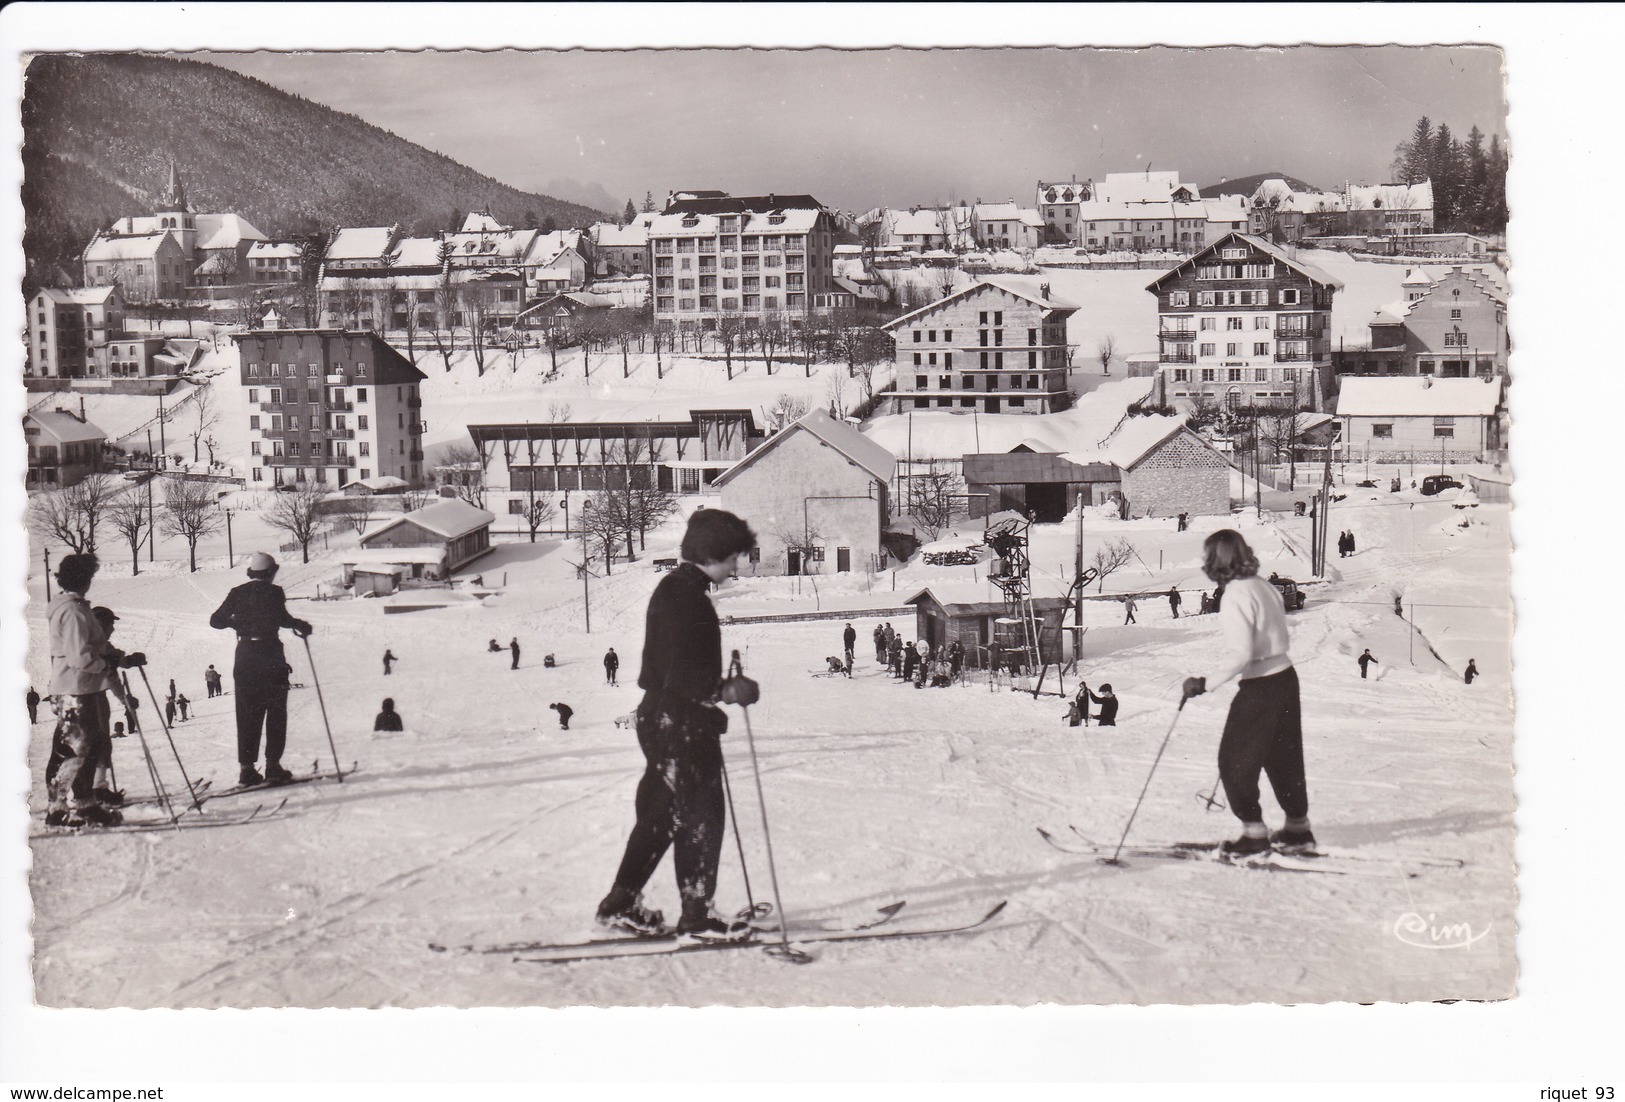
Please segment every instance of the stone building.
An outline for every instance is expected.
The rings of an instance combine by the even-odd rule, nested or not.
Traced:
[[[1370,321],[1370,350],[1346,356],[1341,368],[1346,373],[1450,377],[1506,375],[1510,348],[1505,291],[1482,270],[1468,270],[1458,264],[1434,282],[1419,268],[1407,274],[1407,299],[1383,306]],[[1420,290],[1410,290],[1419,275],[1422,281]]]

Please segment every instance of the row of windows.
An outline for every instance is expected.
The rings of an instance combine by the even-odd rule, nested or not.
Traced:
[[[743,237],[725,236],[721,238],[713,237],[655,238],[652,243],[654,252],[658,254],[703,252],[707,253],[730,252],[775,252],[805,250],[808,244],[804,235],[782,235],[756,236],[747,235]]]
[[[324,484],[327,480],[325,470],[320,467],[309,469],[299,468],[289,470],[290,476],[298,483],[313,481]],[[265,482],[265,468],[256,465],[252,470],[252,481]],[[338,472],[338,483],[344,485],[348,476],[348,469],[340,468]],[[359,468],[359,478],[365,480],[372,476],[371,468]]]
[[[284,415],[273,415],[270,420],[270,431],[278,433],[284,430]],[[332,417],[331,428],[342,431],[348,428],[345,414],[337,414]],[[288,431],[300,431],[300,421],[298,416],[290,414],[286,416],[286,427]],[[356,429],[360,431],[369,431],[369,416],[365,414],[358,414]],[[250,415],[250,426],[252,430],[260,431],[262,427],[262,419],[260,415]],[[310,427],[314,430],[319,429],[318,415],[310,415]],[[403,415],[398,414],[398,420],[403,420]],[[403,423],[397,427],[404,427]]]
[[[1221,370],[1225,372],[1223,381],[1232,382],[1268,382],[1273,381],[1296,382],[1296,370],[1289,368],[1276,369],[1259,367],[1255,368],[1231,367],[1227,368],[1200,368],[1200,382],[1214,382],[1221,381],[1218,374]],[[1190,382],[1192,373],[1190,369],[1179,368],[1172,371],[1173,381],[1177,383]]]
[[[1309,359],[1309,350],[1306,343],[1294,341],[1282,341],[1277,344],[1276,354],[1278,358]],[[1225,345],[1225,356],[1232,357],[1247,355],[1245,343],[1233,342]],[[1190,356],[1190,345],[1177,345],[1168,357],[1173,363]],[[1271,353],[1269,342],[1253,342],[1251,356],[1268,357]],[[1201,343],[1198,347],[1198,356],[1208,358],[1218,355],[1216,343]]]
[[[268,365],[270,377],[280,377],[284,375],[283,366],[287,367],[286,376],[297,377],[299,373],[297,364],[288,364],[272,363]],[[323,365],[311,362],[307,367],[307,376],[311,378],[323,377]],[[368,369],[366,363],[357,361],[353,374],[358,378],[365,377]],[[254,362],[249,362],[247,372],[249,378],[259,377],[261,365]],[[328,366],[328,373],[345,375],[345,366],[341,363],[335,363]]]
[[[1040,375],[1032,374],[1027,376],[1017,375],[1008,375],[1008,389],[1040,389]],[[999,390],[1000,375],[990,374],[982,377],[985,381],[984,390]],[[961,375],[961,390],[976,390],[977,375]],[[938,375],[937,389],[953,389],[953,375]],[[929,389],[929,375],[920,374],[915,376],[915,390]]]
[[[1435,417],[1433,425],[1433,436],[1437,439],[1450,439],[1454,437],[1455,417]],[[1372,439],[1393,439],[1393,423],[1372,423]]]
[[[1026,404],[1026,398],[1010,397],[1002,399],[1005,405],[1012,408],[1024,408]],[[914,408],[930,408],[933,399],[926,397],[914,397],[913,402]],[[938,408],[953,407],[954,399],[950,397],[936,397],[935,403]],[[962,408],[974,408],[978,399],[962,397],[958,399],[958,405]],[[990,399],[990,401],[997,401],[1000,399]]]
[[[311,443],[310,458],[317,458],[329,455],[336,458],[348,457],[348,441],[315,441]],[[284,441],[273,441],[272,456],[300,457],[302,444],[298,441],[287,441],[284,453]],[[363,457],[370,456],[370,442],[361,440],[358,444],[358,454]],[[262,443],[258,441],[251,441],[251,455],[258,456],[262,455]],[[324,445],[331,443],[331,452],[324,450]]]
[[[292,404],[300,402],[300,391],[294,388],[272,387],[267,389],[267,401],[271,404],[283,404],[285,395],[287,403]],[[314,406],[319,404],[321,391],[315,388],[304,391],[306,404]],[[356,390],[355,403],[364,403],[368,402],[368,388],[359,386]],[[260,391],[256,388],[248,388],[248,403],[258,405]],[[336,402],[343,401],[342,392],[335,390],[331,396],[331,401]]]
[[[776,289],[782,286],[781,277],[770,275],[765,277],[765,284],[762,277],[745,276],[742,285],[739,277],[722,277],[721,290],[758,290],[764,285],[768,288]],[[694,278],[681,278],[676,280],[675,289],[682,291],[717,291],[717,278],[713,276],[701,276],[697,286]],[[668,291],[673,290],[673,281],[671,277],[657,278],[657,290]],[[793,274],[790,278],[790,288],[797,289],[804,287],[803,277]]]
[[[673,298],[668,296],[657,297],[657,311],[664,313],[674,312],[674,300],[676,311],[715,310],[773,310],[779,308],[779,296],[746,294],[741,297],[702,295],[697,300],[690,297]],[[786,308],[796,309],[805,306],[805,294],[793,293],[784,296]]]
[[[1213,290],[1197,291],[1197,307],[1228,306],[1269,306],[1271,301],[1271,293],[1268,289],[1223,291]],[[1188,308],[1191,304],[1189,291],[1171,291],[1168,295],[1168,308]],[[1282,305],[1301,305],[1301,290],[1294,288],[1280,289],[1278,302]]]

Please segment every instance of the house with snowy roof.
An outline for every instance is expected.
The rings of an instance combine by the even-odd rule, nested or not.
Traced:
[[[188,255],[175,235],[164,229],[145,232],[98,232],[80,255],[83,280],[88,287],[117,284],[126,302],[141,303],[179,300],[185,295],[192,266]]]
[[[42,288],[35,292],[27,307],[28,375],[37,378],[82,378],[97,374],[97,354],[109,339],[122,333],[124,328],[124,301],[118,284],[64,289]]]
[[[892,412],[931,408],[982,413],[1045,413],[1064,408],[1071,401],[1066,382],[1066,322],[1080,307],[1052,295],[1048,283],[1031,277],[988,276],[931,304],[897,318],[880,327],[895,340],[896,391],[886,397]]]
[[[616,296],[577,291],[557,294],[526,308],[515,320],[514,324],[522,327],[549,330],[570,330],[586,322],[604,317],[619,305]]]
[[[991,249],[1035,249],[1044,243],[1044,219],[1037,209],[1020,207],[1012,199],[1005,203],[985,204],[979,202],[971,207],[972,228],[975,242],[981,247]]]
[[[443,579],[490,551],[490,529],[496,518],[495,514],[457,498],[443,498],[438,502],[407,513],[362,536],[359,542],[362,551],[398,553],[402,549],[422,548],[437,552],[432,562],[414,562],[409,565],[421,567],[432,576]]]
[[[303,278],[304,268],[304,250],[297,242],[280,241],[255,241],[248,248],[245,259],[246,280],[256,285],[299,283]]]
[[[1343,378],[1335,412],[1342,425],[1342,443],[1347,460],[1364,459],[1393,462],[1435,459],[1463,462],[1483,462],[1502,449],[1505,379],[1497,375],[1458,378],[1357,376]]]
[[[1345,200],[1342,194],[1295,190],[1282,178],[1268,178],[1259,184],[1250,199],[1248,232],[1277,240],[1295,243],[1306,238],[1337,231],[1343,224],[1340,216],[1345,208]]]
[[[557,230],[546,233],[537,232],[527,247],[519,266],[524,278],[526,301],[531,302],[567,291],[584,289],[592,271],[592,251],[590,235],[578,230]]]
[[[1388,235],[1430,234],[1434,227],[1434,198],[1431,180],[1424,180],[1413,184],[1345,185],[1343,193],[1343,232]]]
[[[878,212],[875,245],[883,247],[895,246],[904,250],[917,252],[948,249],[950,239],[950,227],[945,224],[945,211],[933,208],[912,207],[907,209],[884,208]]]
[[[893,455],[848,423],[815,409],[775,434],[719,476],[714,485],[720,491],[722,508],[751,519],[759,541],[750,554],[747,573],[775,574],[875,572],[885,565],[881,537],[891,519],[889,489],[897,464]]]
[[[1485,272],[1457,265],[1435,280],[1421,268],[1410,269],[1404,282],[1405,298],[1381,307],[1370,321],[1370,351],[1344,360],[1342,371],[1381,375],[1436,376],[1443,378],[1506,375],[1511,343],[1506,323],[1507,298],[1504,289]]]
[[[107,434],[81,415],[59,407],[53,410],[37,410],[23,416],[23,433],[27,447],[26,487],[30,489],[58,489],[70,486],[103,469],[103,454]]]
[[[1263,238],[1232,231],[1148,285],[1147,291],[1157,296],[1159,319],[1158,399],[1161,404],[1219,402],[1231,407],[1251,403],[1289,403],[1300,409],[1323,410],[1333,376],[1330,328],[1333,295],[1342,288],[1341,282]]]
[[[593,247],[596,275],[647,274],[649,270],[649,226],[655,216],[654,212],[644,212],[625,226],[610,222],[599,222],[590,227],[589,234]]]
[[[325,252],[317,281],[324,325],[360,329],[405,327],[410,311],[420,326],[428,327],[437,324],[445,270],[440,241],[435,237],[405,237],[394,226],[342,228],[334,235]]]

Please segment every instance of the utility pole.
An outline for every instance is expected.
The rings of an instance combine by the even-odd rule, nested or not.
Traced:
[[[232,510],[228,508],[222,508],[225,516],[228,540],[228,571],[234,564],[234,555],[232,547]]]
[[[150,426],[146,431],[148,447],[149,469],[147,483],[147,501],[149,513],[149,529],[148,533],[149,555],[149,564],[155,562],[155,548],[156,536],[155,515],[152,489],[156,474],[155,456],[152,450],[151,431]]]
[[[1083,526],[1084,496],[1081,491],[1077,496],[1077,508],[1078,518],[1076,527],[1075,572],[1076,595],[1074,603],[1074,631],[1073,640],[1074,660],[1078,659],[1078,653],[1081,649],[1083,593],[1082,579],[1083,575]]]
[[[42,550],[44,559],[45,577],[45,587],[47,602],[51,601],[52,594],[51,589],[50,556],[48,546],[42,546]]]
[[[163,395],[160,394],[158,400],[159,409],[158,416],[158,421],[160,436],[160,449],[167,452],[167,444],[165,440],[164,428],[166,421],[166,416],[163,401]],[[150,429],[149,431],[149,455],[150,453]]]
[[[590,634],[590,598],[587,533],[588,526],[586,522],[585,511],[590,509],[593,502],[589,499],[583,503],[582,508],[584,513],[581,525],[582,551],[583,560],[581,566],[582,571],[584,602],[584,617],[586,633]]]

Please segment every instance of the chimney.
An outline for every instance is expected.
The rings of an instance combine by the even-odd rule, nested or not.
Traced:
[[[78,418],[81,423],[87,423],[84,395],[79,396],[79,411]]]

